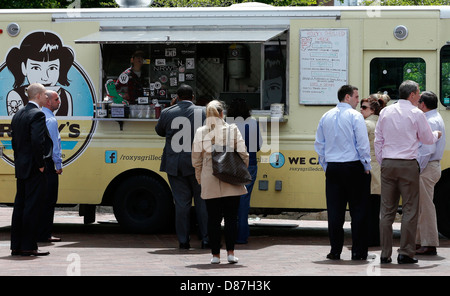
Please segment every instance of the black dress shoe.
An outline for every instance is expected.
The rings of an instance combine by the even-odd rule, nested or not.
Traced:
[[[19,250],[11,250],[11,256],[16,256],[21,255],[21,251]]]
[[[210,247],[209,242],[202,241],[201,244],[201,249],[209,249]]]
[[[352,260],[367,260],[367,254],[363,255],[360,255],[356,253],[352,253],[351,261]]]
[[[186,249],[186,250],[190,249],[190,244],[188,243],[180,243],[179,246],[180,249]]]
[[[23,256],[46,256],[50,254],[47,250],[47,252],[43,252],[38,250],[33,250],[29,251],[21,251],[20,255]]]
[[[340,254],[336,254],[331,253],[327,254],[326,258],[328,259],[335,260],[340,260]]]
[[[380,263],[383,264],[391,263],[392,261],[391,257],[381,257],[380,259]]]
[[[38,240],[38,242],[43,243],[61,242],[61,238],[56,237],[52,236],[48,238],[43,238]]]
[[[418,263],[418,260],[416,258],[412,258],[406,255],[400,254],[399,253],[397,260],[398,264],[409,264]]]

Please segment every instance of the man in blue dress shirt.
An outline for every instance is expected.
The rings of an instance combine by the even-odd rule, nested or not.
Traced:
[[[417,106],[424,112],[431,129],[441,131],[442,135],[436,143],[430,145],[420,144],[419,149],[419,154],[418,161],[421,169],[419,180],[420,187],[419,194],[419,207],[417,228],[416,241],[416,246],[420,248],[416,249],[416,254],[423,255],[437,255],[436,247],[439,246],[439,236],[437,226],[436,208],[433,202],[434,196],[434,189],[435,185],[439,180],[441,176],[441,171],[440,160],[442,159],[446,144],[445,133],[445,125],[443,120],[437,109],[438,101],[436,94],[430,91],[426,91],[422,93]]]
[[[58,110],[61,102],[58,93],[54,91],[48,90],[45,93],[48,99],[46,103],[42,108],[46,118],[46,125],[53,143],[53,152],[52,157],[46,160],[47,189],[45,202],[40,222],[40,229],[39,242],[58,242],[62,239],[52,236],[52,231],[55,207],[57,202],[59,182],[58,177],[62,172],[62,160],[61,139],[58,127],[58,123],[56,118],[54,112]]]
[[[328,226],[331,249],[327,259],[338,260],[342,251],[344,239],[343,225],[345,221],[346,208],[348,203],[351,217],[352,243],[352,260],[366,260],[368,248],[366,230],[366,216],[368,198],[370,193],[370,147],[367,130],[362,114],[355,109],[359,102],[358,88],[350,85],[344,85],[338,91],[338,98],[339,102],[336,107],[325,113],[320,120],[316,134],[315,149],[318,154],[320,164],[325,171],[326,181],[326,194],[328,217]]]

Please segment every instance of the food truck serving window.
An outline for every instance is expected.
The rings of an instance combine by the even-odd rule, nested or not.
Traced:
[[[195,97],[197,105],[204,105],[212,99],[218,99],[228,103],[235,98],[245,99],[251,110],[269,110],[271,104],[286,104],[286,64],[287,52],[285,30],[277,30],[263,36],[257,34],[249,41],[232,41],[190,42],[172,42],[173,33],[166,42],[152,42],[148,40],[144,42],[134,43],[128,41],[120,43],[116,41],[112,42],[98,41],[102,48],[103,72],[103,86],[108,81],[114,80],[118,92],[123,96],[130,96],[129,91],[123,84],[119,86],[117,81],[128,81],[124,72],[132,66],[132,54],[138,51],[143,52],[143,64],[138,74],[142,84],[142,91],[140,95],[147,97],[149,103],[156,99],[164,107],[169,105],[178,88],[182,84],[188,84],[192,86],[195,92]],[[94,37],[91,41],[87,39],[76,42],[84,43],[95,42]],[[103,91],[103,95],[108,96],[106,85]],[[139,100],[133,99],[131,104],[139,104]],[[267,41],[271,36],[276,36]]]
[[[204,105],[212,99],[219,99],[229,104],[233,98],[244,98],[252,110],[269,110],[272,103],[286,103],[286,48],[285,33],[273,41],[267,42],[182,43],[172,42],[150,44],[146,43],[122,44],[102,44],[103,72],[103,86],[108,81],[114,80],[118,92],[124,97],[132,97],[131,90],[119,82],[127,82],[132,76],[123,74],[133,66],[133,53],[141,52],[143,64],[139,71],[138,75],[142,85],[142,91],[138,96],[148,97],[147,102],[151,103],[156,99],[164,107],[169,105],[172,98],[176,95],[176,91],[181,84],[188,84],[192,86],[195,92],[195,97],[197,105]],[[132,99],[130,104],[141,104],[140,100]],[[108,95],[106,85],[103,94]]]

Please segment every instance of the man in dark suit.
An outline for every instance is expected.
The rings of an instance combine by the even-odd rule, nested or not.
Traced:
[[[38,222],[41,212],[42,202],[45,195],[46,185],[46,177],[44,173],[45,164],[45,160],[52,156],[52,142],[46,127],[45,116],[40,109],[46,102],[45,88],[40,83],[30,84],[27,90],[29,101],[27,105],[16,113],[12,119],[11,125],[12,139],[12,146],[14,151],[15,167],[15,175],[17,179],[17,189],[12,217],[11,234],[11,255],[36,256],[44,256],[50,253],[38,251],[37,241],[38,229]]]
[[[193,89],[188,85],[181,85],[177,91],[177,103],[163,110],[155,129],[158,135],[167,138],[163,152],[161,163],[160,170],[166,172],[171,186],[175,207],[176,221],[175,219],[177,237],[179,241],[179,247],[183,249],[190,249],[190,213],[192,202],[192,197],[194,197],[195,208],[203,248],[208,244],[207,229],[207,215],[205,203],[200,196],[201,189],[195,177],[195,171],[192,165],[191,156],[192,144],[194,135],[197,128],[203,125],[206,116],[204,107],[196,106],[192,103],[193,97]]]

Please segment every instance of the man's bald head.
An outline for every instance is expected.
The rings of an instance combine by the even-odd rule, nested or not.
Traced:
[[[30,85],[29,85],[27,89],[28,100],[36,102],[40,107],[41,107],[45,105],[46,101],[46,96],[45,94],[46,90],[44,86],[42,84],[38,83],[34,83]]]
[[[60,98],[57,92],[56,92],[52,90],[47,90],[46,89],[45,94],[47,98],[46,104],[44,106],[49,109],[53,112],[59,109],[60,105]]]

